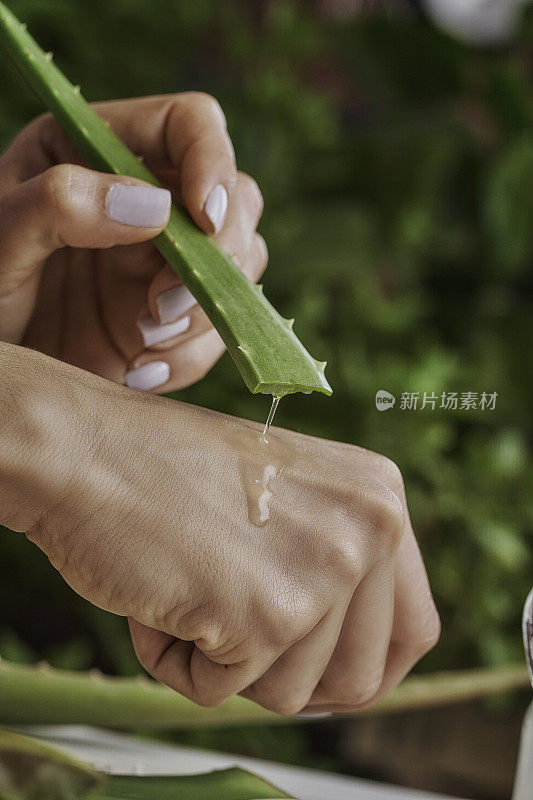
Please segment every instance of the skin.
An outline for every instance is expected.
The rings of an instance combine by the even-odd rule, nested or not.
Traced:
[[[270,522],[262,530],[250,524],[241,475],[243,447],[251,474],[263,474],[264,450],[254,446],[258,425],[122,387],[126,369],[163,355],[171,367],[170,380],[160,391],[180,388],[203,376],[221,353],[221,342],[198,307],[191,312],[192,324],[186,335],[145,350],[135,321],[148,310],[156,316],[156,295],[177,282],[148,240],[160,230],[132,228],[110,221],[105,214],[105,194],[116,178],[87,171],[50,117],[42,117],[26,128],[0,160],[0,364],[3,376],[0,398],[8,423],[0,428],[0,523],[25,534],[40,547],[74,590],[99,607],[129,618],[132,640],[141,663],[155,677],[201,705],[216,705],[238,692],[281,714],[349,711],[370,705],[395,686],[439,637],[439,621],[409,518],[400,471],[390,460],[360,448],[274,429],[274,442],[298,454],[271,483]],[[211,189],[222,182],[231,197],[225,223],[215,236],[252,278],[257,279],[266,264],[266,249],[255,229],[263,205],[255,182],[235,170],[233,153],[218,104],[204,95],[190,94],[104,104],[96,108],[172,187],[202,230],[214,234],[203,207]]]
[[[115,183],[142,185],[141,181],[88,171],[75,149],[53,118],[47,114],[34,121],[18,136],[0,160],[0,340],[21,343],[120,383],[127,369],[164,358],[171,367],[170,381],[157,389],[162,392],[181,389],[202,377],[222,354],[225,346],[198,305],[190,313],[191,325],[187,333],[145,349],[136,321],[149,312],[158,322],[157,295],[181,282],[149,241],[163,228],[139,228],[110,221],[104,208],[107,191]],[[134,152],[143,154],[146,163],[182,201],[199,228],[211,235],[214,229],[203,208],[211,189],[220,184],[226,188],[230,202],[224,225],[214,237],[252,279],[257,281],[267,264],[267,249],[256,229],[262,210],[262,196],[254,180],[236,169],[233,148],[226,129],[224,115],[215,99],[200,93],[184,94],[98,104],[93,107]]]

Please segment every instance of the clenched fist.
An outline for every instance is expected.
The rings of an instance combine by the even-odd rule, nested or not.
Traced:
[[[238,692],[279,713],[349,710],[364,707],[392,688],[436,641],[439,626],[422,561],[411,529],[399,470],[387,459],[359,448],[274,429],[271,438],[297,455],[271,483],[270,522],[261,529],[250,523],[241,473],[244,438],[247,468],[261,476],[266,462],[257,425],[203,409],[132,391],[42,355],[10,345],[0,345],[0,367],[11,379],[1,398],[12,423],[0,431],[0,465],[11,464],[2,481],[2,522],[23,532],[44,551],[72,588],[97,606],[130,618],[132,638],[140,660],[153,676],[200,704],[213,705]]]

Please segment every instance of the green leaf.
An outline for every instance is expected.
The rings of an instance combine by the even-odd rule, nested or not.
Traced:
[[[125,678],[104,676],[93,671],[89,673],[68,672],[41,665],[31,666],[0,661],[0,718],[4,723],[63,724],[87,724],[125,729],[137,729],[148,726],[152,729],[219,728],[238,725],[280,725],[295,724],[294,719],[271,712],[244,698],[235,696],[216,708],[201,707],[174,691],[147,678]],[[528,685],[529,680],[524,663],[507,665],[499,670],[468,670],[407,677],[401,685],[364,714],[392,713],[479,697],[499,692],[505,692]]]
[[[198,300],[224,341],[244,381],[251,392],[279,396],[300,391],[306,393],[317,391],[330,395],[332,391],[324,375],[325,363],[317,361],[309,354],[292,330],[293,320],[285,320],[265,298],[261,287],[251,282],[213,240],[198,229],[183,209],[173,205],[170,221],[165,230],[154,239],[154,243],[167,261]],[[95,113],[81,95],[79,88],[72,85],[54,64],[51,53],[45,53],[6,6],[0,2],[0,41],[18,68],[42,100],[53,113],[88,162],[97,169],[138,178],[160,186],[156,178]]]
[[[73,800],[84,798],[88,800],[181,800],[210,800],[215,797],[219,800],[281,800],[290,797],[286,793],[256,775],[239,768],[224,769],[198,775],[140,777],[136,776],[105,776],[87,765],[72,758],[61,751],[30,737],[0,729],[0,800]]]
[[[272,800],[280,798],[290,798],[287,794],[255,775],[239,768],[231,768],[198,775],[141,777],[119,776],[110,776],[103,787],[92,800],[156,800],[213,800]]]
[[[73,800],[87,796],[101,781],[101,776],[90,767],[68,756],[62,752],[28,737],[8,731],[0,730],[0,800]]]

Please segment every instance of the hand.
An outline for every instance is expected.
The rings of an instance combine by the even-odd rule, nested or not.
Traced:
[[[46,114],[29,125],[15,140],[0,160],[0,340],[24,344],[110,379],[139,388],[166,392],[182,388],[201,378],[223,353],[224,344],[198,305],[150,241],[168,222],[170,194],[134,179],[98,173],[84,167],[77,151],[52,117]],[[147,166],[177,195],[198,226],[217,240],[251,279],[257,280],[267,264],[266,244],[255,230],[262,210],[262,197],[253,179],[236,171],[233,149],[219,104],[211,97],[197,92],[96,104],[94,109],[135,152],[144,156]]]
[[[259,426],[216,413],[125,389],[33,353],[31,373],[38,386],[35,398],[21,403],[22,415],[33,415],[19,427],[31,437],[32,449],[6,444],[5,453],[32,453],[28,470],[35,472],[27,498],[16,505],[23,517],[7,522],[39,545],[75,591],[98,606],[130,618],[132,637],[139,659],[153,676],[200,704],[215,705],[238,692],[275,711],[289,715],[301,711],[343,711],[365,707],[395,685],[438,638],[439,624],[422,561],[411,529],[399,470],[389,460],[359,448],[276,429],[273,440],[290,445],[298,454],[272,483],[271,519],[267,527],[255,528],[249,521],[240,470],[243,449],[251,476],[262,475],[266,453],[257,444]],[[39,514],[29,517],[36,491],[53,478]],[[49,448],[52,442],[57,456],[45,456],[40,470],[35,460]],[[15,369],[19,381],[28,386],[22,368]]]

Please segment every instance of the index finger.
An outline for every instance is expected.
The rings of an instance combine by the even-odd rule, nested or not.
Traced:
[[[229,200],[237,179],[234,150],[227,130],[225,117],[219,103],[210,95],[200,92],[187,92],[175,95],[166,95],[96,104],[95,111],[110,123],[112,130],[136,153],[143,156],[148,167],[155,171],[173,168],[178,170],[181,200],[199,227],[207,233],[215,233],[222,227]]]
[[[178,171],[180,199],[198,226],[207,233],[214,233],[222,227],[227,207],[237,176],[233,147],[227,131],[224,114],[215,98],[200,92],[187,92],[182,94],[153,96],[91,104],[96,113],[109,123],[112,130],[135,154],[142,156],[148,168],[157,173],[170,169]],[[79,161],[72,144],[51,115],[46,114],[29,126],[15,141],[4,156],[2,170],[13,182],[27,180],[51,166],[64,161]]]

